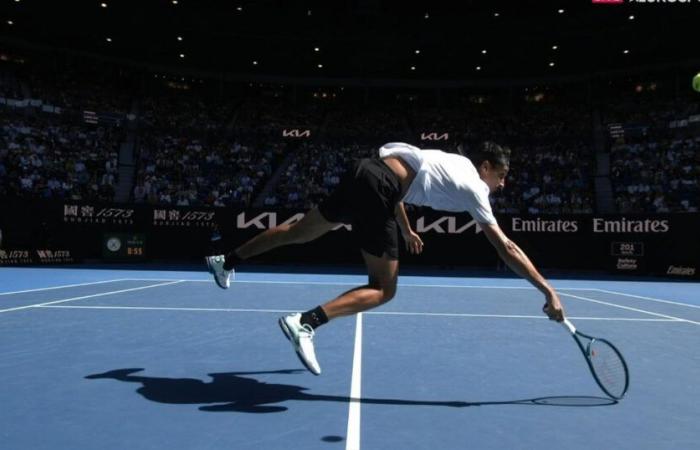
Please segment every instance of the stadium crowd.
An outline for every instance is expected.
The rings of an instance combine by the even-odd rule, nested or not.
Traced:
[[[12,117],[2,114],[2,122],[0,138],[0,195],[10,195],[30,198],[113,201],[118,175],[118,146],[122,139],[118,130],[102,127],[87,128],[39,116],[32,116],[24,118]]]
[[[161,91],[158,95],[147,96],[138,101],[137,111],[140,127],[144,130],[143,135],[173,132],[174,130],[194,136],[209,136],[222,134],[233,118],[234,104],[226,100],[213,99],[203,95],[199,97],[196,93],[180,92],[176,95]]]
[[[271,176],[275,162],[279,159],[284,147],[281,143],[260,147],[251,147],[227,138],[196,139],[185,135],[160,134],[143,138],[139,148],[136,182],[133,191],[133,199],[136,203],[167,204],[183,206],[249,206],[257,189]]]
[[[556,214],[594,213],[592,159],[592,150],[582,142],[548,144],[517,147],[513,149],[510,172],[503,192],[492,197],[495,211],[503,213]]]
[[[623,213],[648,213],[697,212],[700,195],[700,116],[700,102],[691,98],[673,98],[644,96],[636,104],[629,99],[604,105],[604,119],[608,124],[615,123],[619,129],[619,136],[609,138],[611,169],[611,179],[617,211]],[[698,120],[688,121],[694,114]]]
[[[263,90],[220,97],[209,92],[160,87],[147,95],[129,97],[122,88],[108,89],[110,80],[97,80],[91,86],[71,81],[70,75],[52,76],[32,74],[21,80],[10,73],[0,72],[0,93],[5,99],[30,97],[67,108],[134,114],[136,127],[87,123],[74,116],[44,113],[38,108],[0,107],[0,194],[26,197],[113,201],[118,181],[118,149],[131,132],[135,164],[133,185],[127,186],[133,202],[187,206],[272,206],[306,210],[318,204],[337,184],[351,160],[375,155],[381,143],[403,140],[419,147],[456,151],[456,142],[492,139],[513,147],[511,169],[504,192],[491,198],[496,213],[566,214],[595,212],[593,125],[592,112],[565,104],[524,102],[501,109],[498,105],[464,102],[444,107],[373,100],[369,106],[356,98],[322,97],[308,89],[290,96],[288,91]],[[698,112],[698,102],[673,104],[664,99],[644,113],[624,102],[602,109],[602,123],[615,121],[644,131],[608,143],[615,206],[619,212],[692,212],[698,210],[700,157],[700,139],[696,135],[674,136],[667,123]],[[289,136],[289,130],[309,133]]]
[[[274,190],[266,195],[264,199],[264,206],[282,206],[290,208],[307,210],[319,204],[333,189],[340,182],[340,178],[351,160],[372,156],[378,151],[368,146],[363,146],[356,144],[335,146],[337,145],[307,143],[301,145],[292,161],[281,174],[279,182],[275,185]]]
[[[700,137],[692,139],[665,140],[657,142],[618,144],[611,148],[612,178],[618,211],[622,213],[634,213],[638,212],[657,213],[680,212],[697,212],[700,195]]]

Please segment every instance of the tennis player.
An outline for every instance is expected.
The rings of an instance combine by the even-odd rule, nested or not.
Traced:
[[[279,324],[302,362],[313,374],[320,375],[321,369],[316,357],[313,342],[315,329],[335,318],[354,314],[377,307],[393,298],[397,287],[399,249],[397,226],[401,230],[407,250],[414,255],[423,251],[423,240],[411,229],[403,203],[428,206],[437,210],[470,212],[505,263],[520,276],[526,279],[544,294],[546,301],[543,311],[553,320],[562,321],[564,312],[557,293],[541,275],[523,251],[503,233],[493,215],[488,195],[502,189],[509,169],[510,149],[491,142],[484,142],[470,158],[461,155],[435,150],[423,150],[405,143],[388,143],[379,149],[379,158],[358,160],[345,175],[334,192],[317,208],[311,210],[298,223],[281,225],[262,232],[226,255],[208,256],[206,260],[217,284],[224,289],[229,287],[237,263],[280,246],[309,242],[321,236],[340,224],[351,224],[353,233],[359,245],[369,275],[367,284],[350,290],[327,302],[305,312],[288,315],[279,319]]]

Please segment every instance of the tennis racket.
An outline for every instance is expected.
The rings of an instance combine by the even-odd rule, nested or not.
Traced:
[[[590,336],[580,332],[575,327],[566,317],[561,324],[570,332],[584,356],[595,380],[604,393],[616,400],[622,399],[627,391],[629,384],[629,373],[627,365],[621,353],[613,344],[606,340]]]

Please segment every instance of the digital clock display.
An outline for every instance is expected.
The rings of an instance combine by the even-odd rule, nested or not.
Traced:
[[[635,256],[639,257],[644,256],[644,244],[641,242],[612,242],[611,249],[611,256]]]
[[[145,235],[141,234],[123,233],[104,233],[103,256],[106,259],[120,260],[143,259],[146,255]]]

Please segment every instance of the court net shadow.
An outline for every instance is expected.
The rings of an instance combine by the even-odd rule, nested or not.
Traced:
[[[585,396],[556,396],[527,399],[500,401],[468,402],[462,401],[438,401],[368,398],[358,400],[345,396],[320,395],[305,392],[309,388],[288,384],[271,383],[257,380],[254,375],[290,375],[306,372],[302,370],[289,370],[218,373],[209,374],[211,382],[190,378],[170,378],[135,375],[143,368],[125,368],[86,376],[85,379],[110,379],[141,384],[136,391],[145,398],[158,403],[179,404],[201,404],[199,410],[213,412],[233,412],[262,413],[283,412],[289,408],[279,404],[292,400],[303,401],[328,401],[348,403],[352,401],[359,401],[364,404],[422,406],[439,406],[456,408],[495,405],[527,405],[584,407],[613,405],[618,402],[609,398]]]

